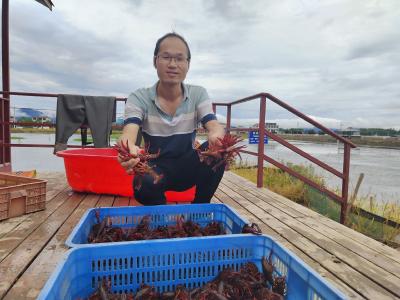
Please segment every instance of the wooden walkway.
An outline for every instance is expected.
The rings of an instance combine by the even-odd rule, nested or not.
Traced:
[[[352,299],[400,299],[400,252],[371,239],[274,193],[264,189],[257,189],[254,184],[230,172],[226,172],[213,201],[228,204],[251,221],[259,224],[264,233],[272,236],[286,247],[295,253],[310,266]],[[40,177],[48,180],[47,189],[47,210],[7,220],[0,222],[0,299],[35,299],[48,278],[67,249],[64,244],[68,235],[86,210],[92,207],[137,205],[136,200],[127,198],[71,192],[63,173],[40,174]]]

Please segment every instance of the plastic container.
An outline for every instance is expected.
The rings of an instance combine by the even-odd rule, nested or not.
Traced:
[[[301,259],[268,236],[241,235],[243,234],[220,237],[208,237],[192,239],[158,240],[135,243],[119,243],[115,245],[94,245],[70,250],[51,276],[37,299],[75,299],[89,296],[98,287],[98,283],[104,278],[110,278],[113,292],[136,292],[141,283],[145,283],[154,287],[160,292],[174,290],[176,286],[181,284],[189,288],[200,286],[214,279],[222,268],[229,266],[237,270],[245,263],[251,261],[261,270],[261,257],[268,256],[272,250],[272,259],[278,274],[286,276],[287,284],[287,293],[285,299],[316,299],[347,299],[344,295],[304,263]]]
[[[34,212],[45,209],[46,203],[46,185],[47,181],[38,179],[21,176],[6,174],[8,173],[0,173],[0,220],[18,216],[28,213]]]
[[[88,210],[82,217],[80,221],[75,227],[69,236],[66,241],[66,245],[70,247],[79,247],[88,244],[88,236],[93,225],[98,223],[94,213],[98,210],[101,221],[106,217],[110,217],[112,221],[113,226],[117,226],[123,228],[132,227],[137,226],[144,216],[151,215],[151,227],[155,228],[161,225],[172,225],[176,224],[177,217],[183,216],[185,220],[191,220],[198,223],[203,227],[212,221],[218,221],[222,223],[227,234],[234,234],[241,233],[243,226],[249,222],[240,216],[235,210],[224,204],[197,204],[195,205],[164,205],[156,206],[124,207],[94,208]]]
[[[117,151],[112,148],[84,148],[82,149],[75,149],[60,151],[56,153],[58,157],[63,157],[65,166],[67,180],[73,190],[81,192],[88,192],[100,194],[109,194],[129,197],[133,196],[133,189],[132,185],[133,175],[128,175],[120,165],[117,160]],[[166,193],[167,202],[189,202],[193,201],[195,193],[195,187],[182,192],[168,191]]]

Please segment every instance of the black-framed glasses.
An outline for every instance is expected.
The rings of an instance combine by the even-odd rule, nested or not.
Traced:
[[[162,55],[157,55],[157,56],[161,62],[165,64],[169,64],[174,60],[176,64],[181,65],[182,65],[189,61],[189,60],[186,56],[180,55],[175,55],[175,56],[167,54],[160,54]]]

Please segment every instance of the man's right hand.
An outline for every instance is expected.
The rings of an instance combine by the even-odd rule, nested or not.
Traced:
[[[140,162],[139,158],[132,158],[128,160],[124,160],[119,154],[118,156],[118,160],[121,165],[126,171],[129,175],[133,175],[134,173],[133,168]],[[121,137],[117,143],[121,146],[121,144],[126,145],[128,140],[128,145],[130,150],[130,154],[136,157],[138,154],[140,150],[141,149],[128,139]]]

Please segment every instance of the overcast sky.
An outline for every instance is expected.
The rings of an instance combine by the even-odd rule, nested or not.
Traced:
[[[11,90],[39,92],[126,96],[137,88],[153,85],[157,77],[151,61],[156,40],[164,34],[173,30],[183,35],[191,47],[192,61],[186,82],[204,86],[213,100],[220,102],[235,100],[261,92],[268,92],[327,126],[388,127],[400,128],[400,0],[322,0],[254,1],[201,0],[179,1],[90,0],[54,0],[55,7],[52,12],[34,0],[11,0],[10,5],[10,38]],[[255,101],[233,107],[233,116],[238,124],[251,123],[258,118],[259,102]],[[267,121],[276,120],[283,127],[303,125],[296,118],[269,102],[267,109]],[[34,101],[19,97],[11,105],[34,107],[54,107],[55,100]],[[217,112],[223,114],[225,110],[221,109]]]

